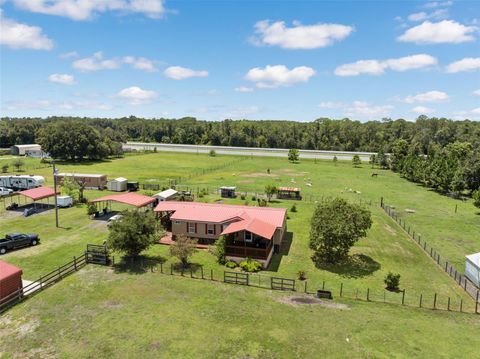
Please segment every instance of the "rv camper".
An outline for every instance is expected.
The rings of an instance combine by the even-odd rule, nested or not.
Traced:
[[[12,175],[8,176],[0,176],[0,187],[9,188],[15,190],[23,190],[35,188],[42,186],[45,182],[44,177],[40,176],[32,175]]]

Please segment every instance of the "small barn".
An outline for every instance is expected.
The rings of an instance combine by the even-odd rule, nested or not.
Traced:
[[[23,144],[21,145],[17,145],[11,146],[11,154],[13,155],[26,156],[29,151],[36,152],[41,152],[41,146],[38,144]]]
[[[222,198],[235,198],[236,196],[236,187],[230,186],[224,186],[220,187],[220,193]]]
[[[116,178],[107,182],[107,189],[111,191],[122,192],[127,190],[127,185],[128,181],[127,179],[122,177],[117,177],[119,178]]]
[[[474,254],[468,255],[466,256],[465,275],[468,278],[478,287],[480,287],[480,252]]]
[[[291,187],[278,187],[277,190],[277,198],[280,199],[289,199],[300,200],[302,199],[299,188]]]
[[[9,299],[8,297],[18,290],[22,288],[22,270],[19,268],[6,262],[0,260],[0,304]]]
[[[157,198],[159,202],[163,201],[174,200],[178,195],[178,191],[177,191],[173,189],[167,189],[167,190],[160,192],[154,195],[153,197]]]
[[[71,178],[80,185],[83,185],[85,189],[104,189],[107,184],[107,176],[102,174],[92,174],[70,173],[60,173],[56,175],[57,184],[62,185],[65,177]]]

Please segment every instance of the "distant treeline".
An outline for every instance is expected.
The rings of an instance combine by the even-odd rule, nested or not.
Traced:
[[[60,121],[79,122],[93,127],[101,136],[117,142],[130,140],[152,142],[255,147],[287,148],[356,151],[391,152],[396,140],[402,139],[415,146],[422,154],[428,154],[433,146],[443,147],[450,143],[459,142],[469,142],[475,148],[480,148],[480,122],[468,121],[454,121],[442,118],[428,118],[422,115],[414,122],[402,120],[393,120],[371,121],[363,123],[347,119],[337,120],[322,118],[312,122],[276,121],[226,120],[219,122],[200,121],[193,118],[148,120],[134,117],[114,119],[53,117],[45,119],[31,118],[4,118],[0,120],[0,147],[7,147],[16,144],[39,142],[40,130],[49,124]]]

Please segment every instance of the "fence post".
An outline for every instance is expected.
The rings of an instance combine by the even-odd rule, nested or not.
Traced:
[[[480,294],[480,290],[477,290],[476,299],[475,313],[478,314],[479,314],[479,304]]]
[[[437,293],[434,294],[433,309],[436,309],[437,295]]]
[[[77,263],[76,256],[72,257],[74,258],[74,268],[76,272],[77,270]]]
[[[402,293],[402,305],[404,305],[405,301],[405,288]]]
[[[213,281],[213,269],[211,269],[210,276],[211,281]]]
[[[325,281],[323,281],[322,288],[323,291],[325,288]]]
[[[367,301],[369,301],[369,299],[370,295],[369,297],[370,291],[368,287],[367,289]]]
[[[340,286],[340,297],[342,297],[343,291],[343,281]]]
[[[463,310],[463,299],[461,299],[460,302],[460,312],[464,311]]]
[[[304,292],[307,293],[307,281],[305,281],[304,284]]]
[[[447,306],[447,310],[450,311],[450,297],[448,297]]]
[[[422,304],[423,294],[422,293],[420,294],[419,307],[422,308]]]
[[[173,264],[171,264],[170,267],[171,270],[170,271],[171,273],[169,274],[173,275]]]
[[[204,279],[204,274],[203,265],[201,268],[201,278]]]
[[[163,262],[160,262],[161,273],[163,274]]]
[[[445,266],[445,272],[447,272],[448,268],[448,261],[446,261]]]

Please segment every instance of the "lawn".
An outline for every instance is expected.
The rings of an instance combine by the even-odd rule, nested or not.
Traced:
[[[411,356],[442,352],[446,358],[456,355],[456,331],[479,323],[466,315],[415,309],[422,293],[425,306],[430,306],[436,292],[438,306],[446,309],[448,297],[455,311],[463,300],[463,310],[472,311],[474,303],[379,207],[380,198],[395,206],[422,237],[437,247],[442,256],[457,258],[459,269],[463,269],[462,255],[480,249],[480,243],[473,233],[480,232],[480,220],[471,204],[455,201],[408,182],[389,171],[373,170],[366,165],[356,169],[348,162],[301,160],[297,165],[278,158],[215,156],[162,153],[151,153],[91,164],[58,164],[61,171],[104,173],[112,177],[122,176],[143,182],[166,183],[167,179],[182,177],[182,188],[213,190],[222,185],[236,185],[239,192],[262,193],[266,184],[301,187],[305,201],[273,200],[270,206],[290,208],[296,202],[297,212],[289,211],[288,230],[294,234],[291,243],[281,254],[275,256],[270,267],[251,280],[266,283],[269,275],[296,278],[299,270],[307,271],[307,287],[311,290],[324,286],[337,296],[342,285],[345,298],[365,297],[368,289],[372,300],[400,303],[402,295],[385,291],[383,280],[388,271],[401,273],[401,288],[405,290],[407,307],[349,301],[350,311],[331,310],[318,306],[294,308],[271,299],[281,294],[252,288],[234,289],[230,286],[175,278],[153,274],[117,273],[91,266],[9,312],[12,323],[3,324],[6,330],[13,330],[23,312],[37,319],[36,338],[24,345],[26,351],[58,329],[67,334],[47,342],[45,351],[54,348],[67,358],[77,347],[71,343],[82,330],[81,343],[92,343],[85,346],[85,358],[97,344],[102,356],[119,356],[136,351],[144,342],[146,355],[154,353],[169,357],[182,352],[191,340],[188,353],[212,357],[280,357],[289,351],[311,357],[319,347],[334,357],[346,350],[354,357],[372,357]],[[8,253],[2,259],[22,267],[25,279],[34,279],[82,253],[88,243],[102,243],[108,234],[105,222],[87,219],[85,206],[60,210],[60,228],[55,228],[53,210],[25,218],[6,213],[0,204],[0,232],[38,232],[42,240],[42,245]],[[338,196],[366,205],[372,212],[373,226],[366,238],[360,240],[351,251],[351,260],[347,265],[332,267],[313,264],[308,246],[309,223],[316,199]],[[209,251],[201,250],[192,257],[192,263],[207,273],[212,270],[219,279],[225,268],[217,264]],[[167,246],[155,245],[144,255],[167,268],[178,261],[169,255]],[[277,339],[259,335],[263,328],[252,319],[256,316],[274,332],[292,322],[292,328]],[[145,323],[145,329],[134,327],[131,337],[118,344],[127,334],[119,330],[109,339],[110,328],[140,322]],[[445,329],[445,340],[437,347],[429,341],[439,326]],[[68,315],[88,318],[76,329],[66,322]],[[349,343],[335,338],[341,332],[355,333],[357,339]],[[251,195],[224,202],[255,205]],[[106,195],[109,191],[85,191],[88,198]],[[51,182],[51,168],[36,170]],[[442,241],[439,233],[456,233],[451,241]],[[198,200],[211,202],[219,199],[218,195],[210,194]],[[120,309],[101,304],[119,301]],[[167,334],[181,331],[181,338],[172,338]],[[139,292],[122,293],[129,287],[138,288]],[[442,208],[454,208],[459,204],[455,215]],[[406,215],[402,208],[415,209],[415,213]],[[219,325],[210,308],[218,310]],[[81,329],[89,323],[95,327],[92,331]],[[97,274],[106,280],[97,283],[93,279]],[[210,336],[222,338],[204,344]],[[3,343],[5,352],[14,343]],[[387,339],[393,340],[391,356]],[[412,327],[421,328],[418,332],[408,332]],[[359,322],[368,327],[365,335]],[[178,320],[178,325],[163,319]],[[378,172],[378,177],[370,177],[373,171]],[[154,275],[155,280],[150,289],[149,283]],[[248,320],[238,320],[243,314]],[[278,346],[266,345],[271,341]],[[239,344],[235,344],[235,333]]]
[[[288,302],[292,294],[159,274],[147,272],[143,274],[115,273],[112,269],[90,265],[77,273],[11,310],[0,318],[0,356],[7,358],[59,357],[66,358],[252,358],[402,358],[407,357],[436,358],[474,358],[478,352],[480,316],[346,300],[337,301],[343,308],[332,308],[319,305],[293,305]]]

